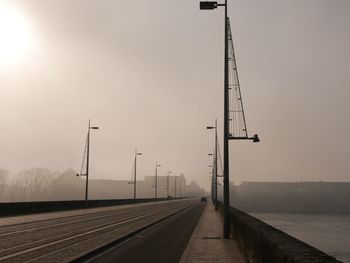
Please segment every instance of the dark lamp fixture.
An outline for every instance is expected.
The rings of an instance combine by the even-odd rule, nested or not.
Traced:
[[[211,10],[216,9],[218,5],[217,2],[211,1],[204,1],[200,2],[200,10]]]

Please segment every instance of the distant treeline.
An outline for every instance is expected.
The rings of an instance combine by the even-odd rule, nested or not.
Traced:
[[[238,186],[231,186],[231,204],[235,207],[246,212],[265,213],[339,213],[350,213],[350,183],[344,182],[296,182],[292,183],[274,182],[244,182]]]
[[[76,173],[73,169],[69,169],[63,172],[54,172],[46,168],[32,168],[23,171],[13,176],[5,169],[0,169],[0,202],[48,201],[75,200],[80,200],[84,199],[85,191],[85,178],[77,177]],[[89,199],[124,199],[133,197],[133,185],[129,181],[115,180],[89,179]],[[180,176],[176,178],[170,175],[169,186],[169,195],[175,197],[175,188],[177,197],[190,196],[201,196],[206,195],[205,191],[194,181],[188,184],[184,176]],[[146,176],[144,180],[137,181],[137,198],[153,198],[155,195],[154,181],[154,176]],[[158,197],[161,198],[167,197],[166,183],[167,181],[165,176],[158,176]]]

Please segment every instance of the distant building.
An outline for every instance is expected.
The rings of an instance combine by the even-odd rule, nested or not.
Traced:
[[[51,177],[50,181],[41,190],[40,186],[34,189],[37,191],[28,191],[29,186],[22,184],[4,185],[6,186],[0,197],[0,202],[42,201],[55,200],[83,200],[85,197],[85,177],[76,177],[76,172],[70,169],[55,177]],[[134,195],[134,185],[132,181],[122,180],[89,179],[89,190],[88,197],[90,200],[95,199],[131,199]],[[169,197],[176,197],[201,196],[206,194],[204,190],[194,181],[187,185],[187,181],[184,175],[176,176],[169,176]],[[155,198],[155,176],[145,176],[143,180],[137,180],[137,198]],[[167,176],[157,176],[157,198],[167,198]],[[43,193],[38,200],[38,195],[33,195],[39,191]]]
[[[231,196],[232,199],[231,204],[237,208],[249,212],[280,213],[350,213],[350,204],[348,200],[350,200],[350,183],[346,182],[243,182],[240,186],[235,186]]]

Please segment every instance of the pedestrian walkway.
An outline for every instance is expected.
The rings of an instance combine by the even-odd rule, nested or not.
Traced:
[[[223,239],[223,224],[221,214],[215,211],[214,206],[210,203],[208,203],[205,208],[188,244],[180,261],[182,263],[194,263],[203,262],[224,263],[229,262],[240,263],[244,263],[243,257],[241,255],[235,240],[231,239]]]

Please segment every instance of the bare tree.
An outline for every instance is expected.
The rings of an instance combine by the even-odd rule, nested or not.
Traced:
[[[53,180],[56,178],[57,174],[48,169],[44,168],[32,168],[23,171],[18,174],[15,179],[13,186],[14,190],[17,194],[16,199],[20,199],[20,201],[37,201],[46,200],[51,189]]]

